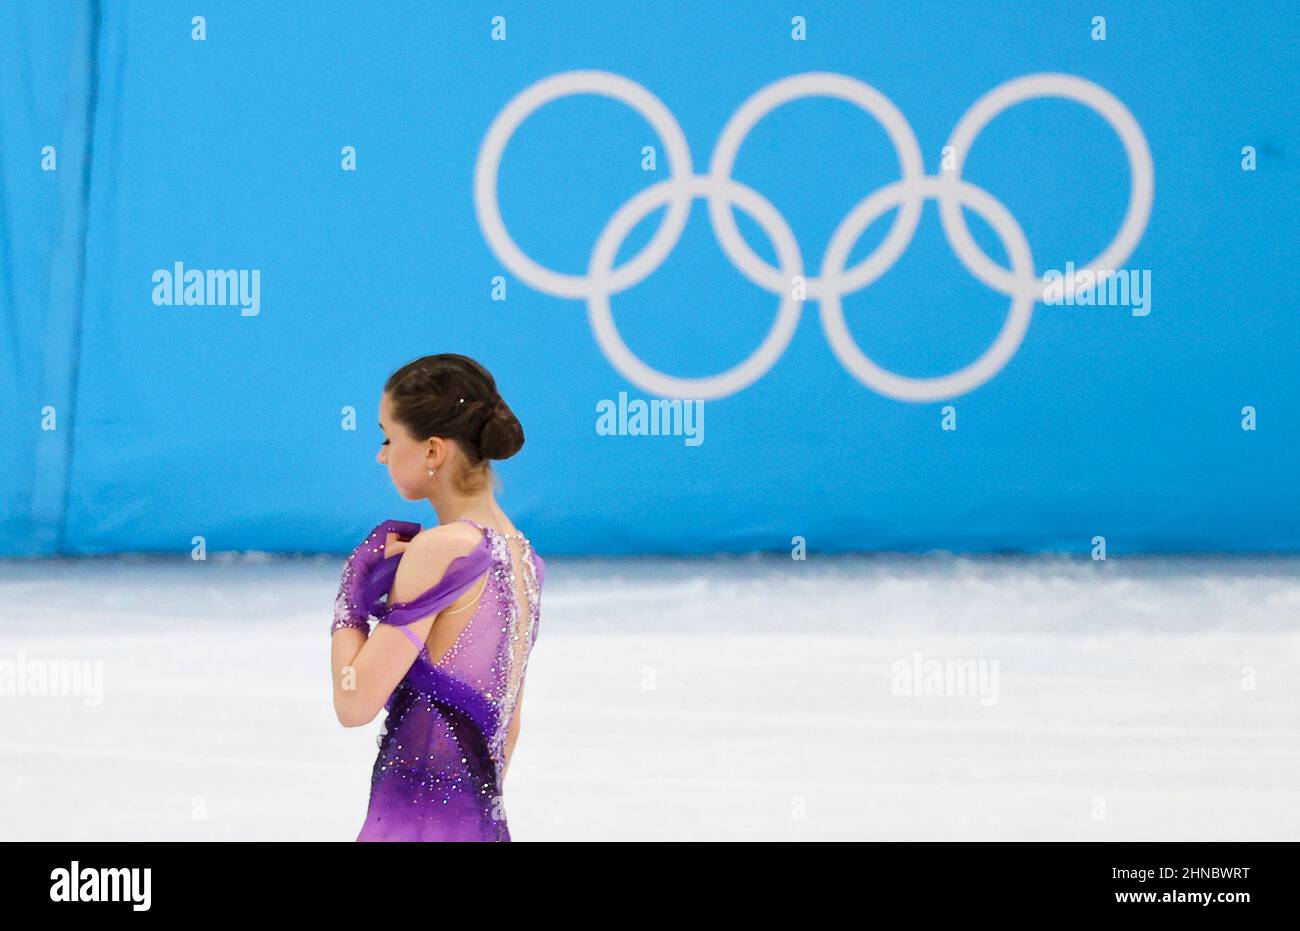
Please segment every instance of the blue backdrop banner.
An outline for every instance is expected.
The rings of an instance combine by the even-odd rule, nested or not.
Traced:
[[[434,519],[428,505],[401,501],[377,460],[379,390],[393,368],[426,353],[463,352],[485,363],[527,430],[523,452],[500,466],[503,505],[543,554],[784,550],[979,550],[1244,551],[1299,549],[1300,320],[1295,296],[1298,63],[1295,5],[1186,3],[745,3],[266,3],[209,0],[193,10],[162,1],[32,3],[0,6],[0,465],[5,471],[0,553],[214,550],[347,551],[380,518]]]

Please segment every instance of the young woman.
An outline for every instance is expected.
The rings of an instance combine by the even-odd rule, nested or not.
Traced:
[[[349,556],[336,599],[332,638],[334,704],[340,723],[351,728],[369,723],[383,706],[387,715],[373,772],[368,813],[357,841],[510,840],[502,796],[504,778],[519,732],[525,669],[537,633],[545,565],[495,501],[490,460],[510,458],[524,445],[524,431],[484,368],[464,355],[440,354],[414,360],[390,375],[382,394],[379,420],[386,439],[377,455],[403,499],[428,499],[437,514],[438,526],[425,530],[415,523],[385,520]],[[369,615],[380,621],[370,633]]]

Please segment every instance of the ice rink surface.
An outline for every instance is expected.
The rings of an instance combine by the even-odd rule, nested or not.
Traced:
[[[1300,557],[1139,558],[811,556],[805,561],[766,556],[701,559],[549,559],[540,631],[528,671],[522,730],[506,785],[506,807],[514,840],[797,839],[1300,840]],[[342,559],[250,555],[191,560],[144,556],[0,563],[0,661],[12,673],[0,703],[0,840],[264,839],[353,840],[363,821],[380,722],[345,730],[331,710],[328,627]],[[102,670],[102,692],[83,681],[79,694],[17,695],[12,674],[58,659]]]

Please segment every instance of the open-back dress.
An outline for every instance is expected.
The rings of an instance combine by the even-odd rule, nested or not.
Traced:
[[[476,549],[452,561],[439,583],[409,602],[390,604],[382,600],[389,590],[402,554],[386,558],[376,570],[367,591],[372,613],[381,622],[397,626],[419,647],[420,653],[385,705],[387,714],[372,775],[368,812],[357,841],[510,841],[502,793],[507,737],[516,709],[530,652],[538,633],[541,591],[546,567],[522,533],[505,534],[463,518],[483,534]],[[467,591],[480,591],[468,621],[446,653],[434,664],[427,647],[405,626],[443,610]],[[439,619],[438,625],[454,616],[454,612]]]

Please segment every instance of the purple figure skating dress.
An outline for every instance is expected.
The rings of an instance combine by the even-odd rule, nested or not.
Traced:
[[[421,648],[417,658],[386,704],[387,715],[373,772],[368,812],[357,841],[510,841],[502,794],[506,741],[531,650],[537,636],[545,565],[522,534],[505,534],[463,518],[484,534],[473,552],[452,561],[441,581],[412,601],[390,605],[379,600],[390,588],[401,554],[384,559],[368,589],[372,614],[383,623],[397,625]],[[483,587],[470,619],[448,652],[434,665],[427,648],[404,626],[444,609],[467,591],[476,591]],[[518,542],[518,571],[512,553],[511,540]]]

